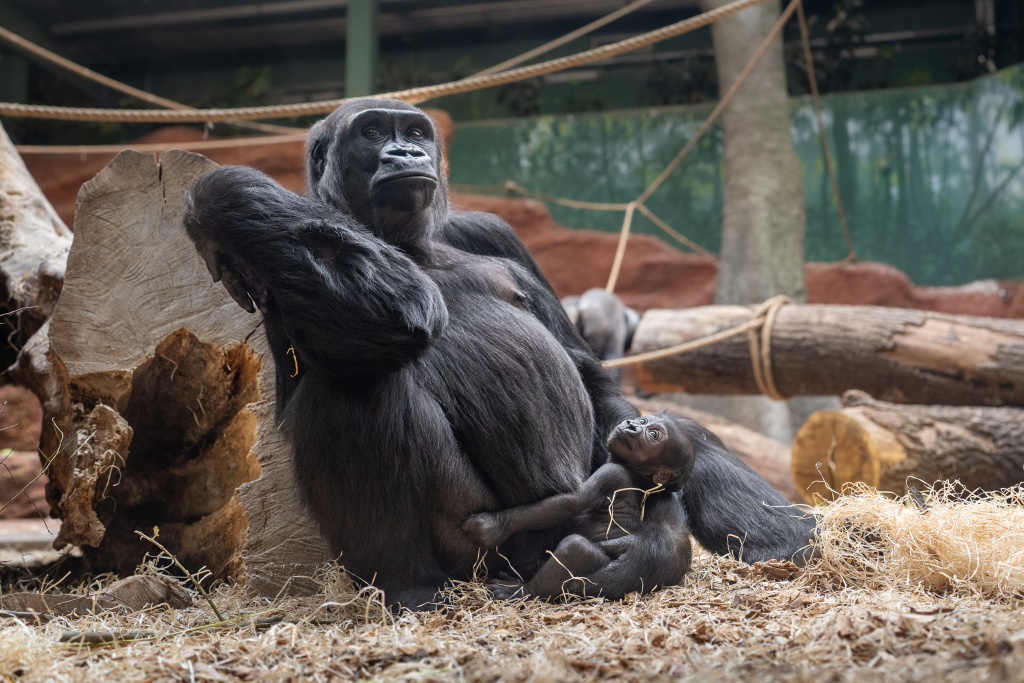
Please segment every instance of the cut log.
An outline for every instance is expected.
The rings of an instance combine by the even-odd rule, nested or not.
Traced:
[[[68,251],[72,240],[71,232],[53,209],[30,174],[5,131],[0,126],[0,314],[11,314],[3,319],[5,343],[0,346],[0,369],[9,367],[15,360],[18,351],[50,316],[61,290]]]
[[[937,482],[957,480],[968,489],[995,490],[1024,482],[1024,410],[1017,408],[961,407],[893,404],[875,400],[863,392],[850,392],[844,398],[844,408],[839,411],[824,411],[813,414],[795,438],[792,457],[792,475],[797,488],[808,502],[829,500],[848,483],[863,482],[882,490],[904,495],[910,485],[920,488]]]
[[[133,533],[159,527],[160,540],[189,568],[207,567],[218,577],[244,581],[257,593],[272,596],[287,584],[297,592],[310,588],[308,578],[327,553],[293,492],[290,452],[275,423],[274,372],[259,316],[245,313],[209,275],[181,226],[182,195],[191,181],[216,165],[199,155],[171,150],[160,157],[124,151],[81,190],[63,294],[48,325],[49,351],[40,343],[26,348],[12,374],[45,398],[41,449],[49,464],[48,501],[63,521],[55,546],[79,545],[96,568],[130,573],[153,547]]]
[[[631,398],[631,402],[644,414],[666,411],[692,419],[706,427],[721,439],[726,448],[752,469],[763,477],[786,498],[793,503],[803,502],[803,497],[796,491],[791,474],[789,447],[782,443],[716,415],[677,404],[669,401]]]
[[[771,370],[778,390],[783,396],[840,394],[856,388],[884,400],[899,403],[962,405],[1024,405],[1024,321],[951,315],[922,311],[875,307],[812,305],[787,305],[780,310],[771,334]],[[639,386],[649,393],[684,391],[696,394],[759,394],[752,370],[748,336],[741,334],[696,351],[636,366],[635,372]],[[690,309],[647,311],[634,336],[634,354],[661,349],[716,333],[752,319],[752,307],[711,306]]]

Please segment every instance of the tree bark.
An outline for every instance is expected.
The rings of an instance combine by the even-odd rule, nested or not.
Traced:
[[[715,303],[745,304],[759,302],[779,293],[802,301],[805,297],[803,263],[806,220],[802,171],[792,143],[782,39],[776,39],[723,114],[725,179],[722,243]],[[770,0],[711,25],[720,91],[724,91],[734,82],[780,16],[780,0]],[[704,11],[725,5],[729,0],[700,0]]]
[[[184,191],[192,180],[216,165],[199,155],[171,150],[158,161],[154,156],[124,151],[81,190],[64,291],[48,326],[49,350],[39,344],[27,349],[13,373],[44,397],[42,451],[49,464],[48,500],[63,521],[55,546],[80,545],[96,568],[130,573],[151,547],[133,532],[160,528],[160,540],[188,567],[207,566],[216,576],[246,581],[255,592],[273,596],[294,577],[309,577],[327,553],[293,492],[290,451],[275,424],[274,371],[259,317],[245,313],[210,276],[180,225]]]
[[[727,449],[748,466],[763,477],[786,498],[793,503],[803,502],[803,497],[796,491],[791,474],[789,447],[784,444],[716,415],[677,404],[670,401],[632,398],[631,402],[644,414],[666,411],[692,419],[706,427],[721,439]]]
[[[993,490],[1024,483],[1024,410],[1017,408],[995,408],[898,405],[874,400],[864,392],[850,392],[844,398],[844,408],[840,411],[823,411],[812,416],[798,434],[793,447],[792,468],[793,480],[808,502],[830,500],[850,482],[863,482],[882,490],[904,495],[911,485],[921,489],[936,482],[957,480],[967,489]]]
[[[47,201],[4,130],[0,126],[0,314],[10,314],[3,317],[5,343],[0,346],[0,368],[6,368],[14,362],[18,351],[50,316],[61,290],[68,251],[73,235]]]
[[[872,307],[817,305],[788,305],[780,310],[771,333],[771,369],[779,392],[786,396],[825,394],[840,395],[850,389],[861,389],[883,400],[901,403],[964,405],[1024,405],[1024,321],[949,315],[925,311]],[[750,394],[759,392],[751,368],[751,351],[746,333],[699,350],[634,367],[639,386],[647,392],[684,391],[695,393]],[[714,306],[689,309],[647,311],[637,329],[632,349],[634,353],[656,350],[708,335],[751,320],[753,308],[733,306]]]

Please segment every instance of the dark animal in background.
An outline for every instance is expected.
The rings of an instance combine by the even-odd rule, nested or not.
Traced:
[[[308,197],[292,193],[256,170],[225,166],[201,177],[186,196],[185,227],[211,273],[245,310],[260,309],[277,372],[277,408],[294,450],[294,469],[301,495],[327,541],[349,571],[382,587],[390,604],[416,608],[433,603],[447,579],[470,577],[478,549],[461,528],[470,513],[511,508],[578,489],[590,473],[608,461],[607,436],[615,425],[637,415],[569,321],[549,284],[510,226],[491,214],[449,210],[438,141],[431,121],[420,110],[397,100],[366,99],[348,102],[311,129],[307,144]],[[703,516],[731,518],[751,538],[774,544],[776,556],[787,557],[808,539],[764,512],[761,477],[723,462],[695,468],[683,499],[712,500]],[[568,530],[558,528],[515,533],[502,549],[523,576],[531,576]],[[733,491],[734,500],[720,499],[724,490]]]
[[[692,472],[701,428],[694,421],[660,414],[628,420],[618,425],[609,438],[611,462],[600,467],[577,491],[555,495],[544,500],[516,508],[473,515],[463,524],[467,534],[484,548],[495,548],[516,532],[554,527],[571,521],[571,534],[559,543],[552,556],[527,583],[515,585],[492,584],[491,591],[503,597],[518,595],[552,598],[567,594],[619,599],[631,592],[649,592],[657,587],[677,585],[689,569],[692,555],[688,523],[678,493]]]
[[[562,304],[570,320],[600,359],[607,360],[623,357],[631,346],[634,333],[640,320],[640,314],[635,310],[626,306],[615,294],[599,288],[593,288],[578,296],[563,297]]]

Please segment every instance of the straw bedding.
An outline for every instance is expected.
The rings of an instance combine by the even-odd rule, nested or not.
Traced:
[[[210,594],[228,623],[218,626],[210,606],[200,599],[189,609],[153,608],[140,613],[57,618],[42,626],[0,617],[0,677],[28,681],[99,681],[465,680],[470,681],[685,680],[876,681],[937,681],[1024,680],[1024,524],[1019,489],[988,498],[962,499],[950,488],[926,492],[921,503],[860,488],[819,510],[821,558],[802,571],[784,562],[752,566],[700,553],[683,585],[616,602],[589,600],[562,604],[489,602],[480,584],[462,584],[451,589],[449,610],[392,616],[383,611],[374,589],[359,589],[337,568],[327,568],[319,578],[321,594],[306,598],[253,599],[238,587],[221,586]],[[93,647],[58,642],[66,630],[151,634],[148,640]]]

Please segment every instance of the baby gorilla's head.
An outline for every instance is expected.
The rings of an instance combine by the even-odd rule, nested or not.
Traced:
[[[659,413],[621,422],[613,431],[608,441],[613,460],[636,474],[650,479],[653,484],[659,484],[672,491],[678,491],[689,477],[693,468],[696,451],[694,439],[700,438],[701,426],[688,418]]]

